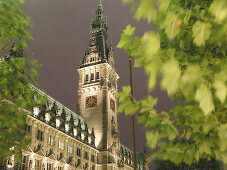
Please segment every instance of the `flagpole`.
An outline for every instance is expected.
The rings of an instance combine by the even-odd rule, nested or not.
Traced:
[[[132,130],[132,142],[133,158],[133,169],[136,170],[136,154],[135,139],[135,116],[133,115],[131,116]],[[129,63],[130,75],[130,79],[131,95],[131,102],[133,102],[133,90],[132,75],[132,57],[129,56],[128,59]]]

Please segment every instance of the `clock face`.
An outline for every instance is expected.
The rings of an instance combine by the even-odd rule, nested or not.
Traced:
[[[89,96],[91,97],[86,97],[86,108],[90,108],[97,107],[97,96]]]
[[[115,112],[115,101],[112,99],[110,99],[110,106],[111,110]]]

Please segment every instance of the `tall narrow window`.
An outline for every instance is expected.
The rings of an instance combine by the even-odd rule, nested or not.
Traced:
[[[49,134],[48,143],[48,144],[53,146],[54,144],[54,137],[50,135]]]
[[[27,124],[26,123],[24,131],[30,133],[31,131],[31,126],[30,126]]]
[[[43,141],[43,132],[39,130],[37,132],[37,139],[41,141]]]
[[[63,167],[58,166],[58,170],[63,170]]]
[[[72,153],[72,146],[70,145],[68,145],[68,152],[71,153]]]
[[[36,170],[40,169],[41,165],[41,160],[36,159],[35,162],[35,170]]]
[[[25,156],[24,155],[21,163],[21,170],[25,170],[26,166],[26,161],[27,157]]]
[[[64,142],[60,140],[59,141],[59,149],[64,150]]]
[[[77,156],[81,157],[79,156],[81,156],[81,151],[78,147],[77,150]]]
[[[47,170],[52,170],[52,164],[51,163],[47,163]]]
[[[86,83],[89,79],[89,75],[87,73],[86,78]]]
[[[94,73],[91,73],[91,80],[94,80]]]
[[[85,151],[84,154],[84,158],[88,160],[88,152]]]
[[[91,155],[91,161],[94,162],[95,162],[95,158],[94,155]]]
[[[96,72],[96,79],[99,79],[99,72]]]

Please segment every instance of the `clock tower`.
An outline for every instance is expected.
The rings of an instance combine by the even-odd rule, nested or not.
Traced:
[[[101,0],[99,0],[98,8],[96,11],[96,17],[92,19],[90,29],[90,40],[89,45],[86,51],[78,70],[79,75],[78,96],[78,103],[77,108],[78,114],[82,116],[86,121],[89,127],[93,127],[95,134],[95,145],[101,152],[100,158],[97,163],[103,164],[107,164],[112,161],[109,159],[114,159],[117,161],[119,157],[120,144],[119,127],[117,111],[117,101],[116,96],[118,91],[117,86],[117,82],[119,77],[116,71],[112,45],[108,40],[108,36],[107,32],[108,28],[107,22],[103,16],[103,10]]]

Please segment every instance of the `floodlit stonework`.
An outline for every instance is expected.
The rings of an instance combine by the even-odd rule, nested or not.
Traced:
[[[99,0],[98,8],[96,12],[96,16],[91,23],[90,42],[78,70],[79,78],[78,93],[77,114],[60,103],[33,86],[31,87],[40,94],[46,96],[47,100],[46,104],[42,106],[33,108],[33,112],[28,112],[27,123],[25,127],[25,132],[31,136],[31,143],[23,154],[22,163],[13,164],[13,157],[9,159],[7,166],[9,169],[16,168],[24,170],[74,170],[78,169],[89,170],[119,170],[117,169],[131,170],[133,164],[132,160],[133,155],[131,150],[120,144],[120,139],[119,124],[117,110],[117,101],[116,96],[118,92],[117,86],[119,77],[116,71],[115,62],[112,45],[108,40],[108,36],[107,32],[108,28],[107,22],[103,16],[103,10],[101,2]],[[144,155],[140,153],[137,156],[137,170],[144,170]]]

